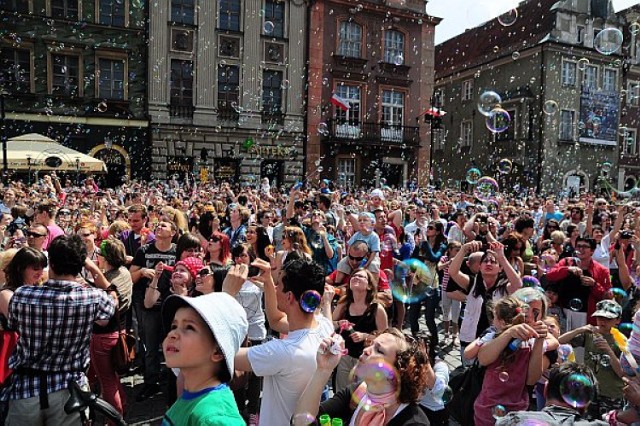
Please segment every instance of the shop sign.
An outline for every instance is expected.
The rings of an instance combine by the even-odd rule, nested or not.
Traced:
[[[283,157],[290,157],[294,151],[294,147],[284,146],[280,145],[272,146],[266,146],[255,144],[249,148],[247,152],[250,154],[255,154],[260,157],[266,158]]]
[[[173,157],[168,157],[167,162],[167,171],[170,173],[182,173],[186,172],[190,173],[193,172],[193,158],[184,156],[175,156]]]

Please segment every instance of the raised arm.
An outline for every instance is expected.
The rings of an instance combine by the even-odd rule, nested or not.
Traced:
[[[459,286],[466,290],[469,288],[470,279],[468,275],[459,271],[465,259],[465,256],[479,250],[483,244],[478,241],[471,241],[463,245],[456,256],[453,259],[449,268],[449,275]]]

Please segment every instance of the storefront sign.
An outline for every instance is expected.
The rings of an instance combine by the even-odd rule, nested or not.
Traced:
[[[237,175],[238,171],[238,162],[234,160],[222,159],[214,159],[214,178],[219,181],[234,181]]]
[[[170,173],[180,173],[189,172],[189,173],[193,172],[193,157],[178,156],[173,157],[168,157],[167,162],[167,171]]]
[[[125,159],[123,155],[119,151],[112,149],[107,149],[105,148],[94,153],[93,156],[94,158],[102,160],[107,166],[112,165],[125,165]]]
[[[291,156],[293,151],[294,151],[294,147],[283,146],[279,145],[275,146],[268,146],[256,144],[251,146],[248,150],[248,154],[255,154],[258,156],[267,158],[282,157],[287,157]]]

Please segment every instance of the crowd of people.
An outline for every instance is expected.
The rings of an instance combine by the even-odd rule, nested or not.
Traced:
[[[324,181],[286,188],[273,188],[265,178],[256,187],[226,183],[191,185],[177,181],[129,182],[115,189],[100,188],[90,176],[78,187],[52,173],[30,187],[19,181],[3,186],[0,225],[3,235],[0,257],[0,407],[3,421],[9,425],[79,424],[79,415],[64,412],[70,380],[94,391],[125,416],[129,402],[113,354],[124,332],[136,334],[136,359],[129,368],[144,375],[144,384],[134,398],[140,403],[162,392],[168,406],[162,424],[259,425],[448,425],[451,419],[461,424],[632,424],[640,422],[640,314],[636,314],[640,291],[640,202],[616,203],[609,197],[583,193],[572,198],[521,194],[480,202],[473,194],[453,190],[380,188],[350,191]],[[461,366],[452,372],[442,358],[451,350],[460,350]]]

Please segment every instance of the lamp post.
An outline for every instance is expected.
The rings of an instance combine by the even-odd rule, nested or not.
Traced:
[[[79,181],[80,163],[80,159],[79,157],[75,157],[76,171],[76,186],[79,186]]]
[[[430,145],[429,168],[429,184],[433,184],[430,179],[434,176],[433,171],[433,158],[435,134],[433,130],[441,130],[442,118],[446,113],[440,107],[440,98],[434,95],[430,98],[431,107],[424,113],[425,121],[430,123]]]
[[[30,188],[31,184],[31,162],[32,158],[31,155],[28,154],[26,158],[27,158],[28,168],[28,185]]]
[[[4,184],[8,184],[8,165],[7,142],[5,132],[5,96],[6,92],[4,90],[0,90],[0,136],[2,144],[3,160],[3,175],[2,180]]]

